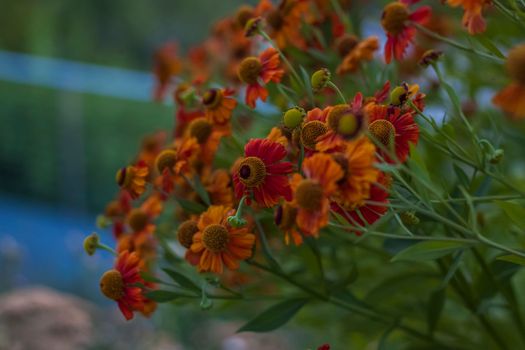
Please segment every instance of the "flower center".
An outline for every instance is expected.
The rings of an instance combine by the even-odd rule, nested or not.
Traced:
[[[100,283],[100,288],[103,294],[107,297],[113,300],[118,300],[124,296],[124,282],[122,276],[120,272],[114,269],[106,271],[101,278]]]
[[[320,184],[314,181],[307,179],[302,180],[296,190],[295,197],[298,205],[302,208],[308,210],[318,210],[321,208],[323,196],[323,190]]]
[[[133,208],[129,214],[128,219],[128,224],[134,232],[139,232],[143,230],[147,225],[149,221],[149,216],[142,210],[138,208]]]
[[[374,138],[382,144],[389,149],[394,142],[395,134],[395,128],[391,122],[387,120],[383,119],[379,119],[369,124],[369,131]]]
[[[155,165],[159,172],[162,173],[164,169],[168,168],[170,170],[175,166],[177,158],[177,152],[171,149],[167,149],[167,150],[162,151],[157,157],[155,161]]]
[[[334,106],[327,116],[327,123],[330,128],[336,132],[344,136],[348,137],[352,137],[357,135],[360,130],[361,123],[361,119],[357,116],[351,112],[350,107],[351,106],[344,104]]]
[[[117,184],[121,187],[127,186],[130,182],[132,177],[132,172],[130,168],[131,167],[123,167],[117,171],[116,176],[116,180]]]
[[[238,10],[236,14],[236,19],[237,23],[240,27],[241,28],[245,28],[246,24],[250,18],[251,19],[254,15],[254,11],[252,7],[247,5],[242,5]]]
[[[198,230],[197,224],[196,222],[191,220],[187,220],[180,225],[177,231],[177,238],[180,244],[184,247],[188,249],[190,248],[193,243],[193,238],[194,234],[199,231]]]
[[[199,144],[204,144],[208,139],[212,132],[213,128],[211,123],[206,120],[207,119],[202,117],[196,119],[191,122],[189,126],[189,130],[190,136],[195,137]]]
[[[525,84],[525,43],[512,49],[509,53],[507,60],[506,66],[510,76],[514,79],[523,84]]]
[[[294,227],[297,214],[297,209],[290,205],[285,203],[281,206],[277,207],[274,217],[275,224],[283,230],[288,230]]]
[[[222,225],[217,224],[213,224],[206,227],[203,232],[202,236],[202,240],[205,247],[212,252],[217,253],[225,251],[228,245],[229,239],[229,235],[227,229]]]
[[[320,121],[316,120],[312,121],[306,122],[301,131],[301,141],[303,145],[307,148],[314,150],[317,142],[318,137],[324,135],[328,131],[328,127]]]
[[[260,158],[256,157],[246,157],[240,163],[238,172],[240,180],[245,186],[250,187],[256,187],[263,183],[266,176],[266,167],[264,163]]]
[[[343,57],[347,55],[349,53],[355,48],[358,43],[358,40],[356,36],[349,34],[345,34],[344,36],[337,40],[336,45],[337,50],[340,56]]]
[[[274,10],[267,15],[266,20],[273,30],[278,31],[283,26],[284,22],[283,16],[281,14],[279,10]]]
[[[386,32],[394,36],[400,34],[405,28],[405,23],[409,18],[409,13],[406,5],[402,3],[398,2],[392,2],[385,6],[382,16],[381,23]]]
[[[241,63],[239,67],[238,72],[239,79],[245,83],[249,84],[253,84],[257,83],[257,80],[262,69],[262,65],[260,61],[257,57],[246,57]]]
[[[202,101],[206,108],[211,109],[213,109],[217,107],[220,103],[222,99],[223,95],[222,91],[219,89],[209,89],[209,90],[205,92],[203,96]]]

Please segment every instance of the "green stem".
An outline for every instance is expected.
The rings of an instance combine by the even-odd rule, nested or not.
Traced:
[[[340,90],[332,81],[328,81],[327,85],[334,89],[337,93],[343,104],[347,104],[346,100],[344,96]]]
[[[107,245],[99,242],[97,245],[97,249],[101,249],[109,252],[116,256],[118,256],[118,254],[114,249]]]
[[[413,27],[414,26],[420,31],[437,40],[441,41],[450,45],[456,48],[467,52],[472,53],[484,58],[490,59],[500,64],[504,62],[504,60],[492,54],[491,54],[477,50],[471,47],[468,47],[464,45],[446,37],[440,35],[436,33],[417,23],[412,23]]]
[[[348,32],[352,32],[352,27],[349,19],[342,8],[338,0],[331,0],[331,4],[344,26],[346,31]]]

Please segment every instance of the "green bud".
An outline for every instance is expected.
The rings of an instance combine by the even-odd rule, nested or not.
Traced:
[[[392,90],[390,94],[390,103],[394,105],[401,105],[404,101],[406,97],[405,97],[407,93],[406,89],[402,86],[398,86]]]
[[[291,108],[286,111],[283,116],[283,122],[286,127],[291,129],[295,128],[300,125],[306,113],[304,109],[296,106],[296,107]]]
[[[503,158],[504,154],[504,150],[500,149],[496,149],[492,154],[489,160],[490,163],[492,164],[496,164],[500,163]]]
[[[238,216],[229,216],[227,219],[227,221],[231,226],[235,228],[239,228],[244,226],[248,223],[247,222],[245,219],[237,217]]]
[[[321,68],[312,74],[311,79],[311,85],[314,92],[318,92],[325,88],[330,80],[331,76],[331,75],[330,71],[326,68]]]
[[[399,214],[401,220],[405,225],[410,226],[419,224],[420,220],[419,219],[416,215],[414,211],[404,211]]]
[[[83,242],[83,247],[86,253],[90,256],[91,256],[95,253],[97,248],[99,244],[99,238],[97,234],[96,233],[92,233],[92,234],[86,237]]]

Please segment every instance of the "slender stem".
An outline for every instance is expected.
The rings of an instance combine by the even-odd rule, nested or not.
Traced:
[[[343,104],[347,104],[346,100],[344,96],[340,90],[332,81],[328,81],[327,85],[334,89],[337,93]]]
[[[426,236],[416,235],[408,236],[393,234],[386,233],[377,231],[373,231],[365,229],[365,235],[386,238],[391,238],[405,240],[413,240],[436,241],[440,241],[455,242],[473,244],[477,244],[480,243],[476,240],[472,239],[456,238],[452,237],[430,236]],[[350,230],[350,227],[333,223],[329,223],[329,226]]]
[[[118,254],[114,249],[107,245],[99,242],[97,245],[97,249],[101,249],[109,252],[116,256],[118,256]]]
[[[440,35],[436,33],[417,23],[412,23],[413,27],[414,26],[420,31],[435,39],[446,43],[452,46],[461,50],[475,54],[482,57],[490,59],[498,63],[503,63],[504,60],[492,54],[491,54],[477,50],[471,47],[468,47],[464,45],[446,37]]]

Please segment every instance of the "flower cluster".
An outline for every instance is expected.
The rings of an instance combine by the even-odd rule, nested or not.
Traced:
[[[185,58],[180,56],[175,43],[167,44],[156,53],[154,71],[157,83],[153,96],[158,100],[172,98],[176,108],[174,129],[170,132],[158,132],[145,137],[135,160],[117,171],[116,182],[120,189],[115,199],[108,204],[99,221],[103,227],[111,226],[116,245],[116,264],[101,277],[100,286],[103,294],[117,302],[126,319],[132,318],[135,311],[150,316],[156,305],[150,293],[156,290],[159,250],[168,251],[173,261],[178,259],[189,269],[219,279],[218,286],[233,280],[243,284],[242,270],[261,255],[273,262],[269,249],[298,249],[304,244],[314,245],[335,227],[342,228],[348,236],[362,236],[390,212],[406,226],[420,222],[413,211],[402,211],[391,205],[393,193],[398,198],[410,189],[405,181],[400,181],[398,169],[406,169],[420,140],[427,97],[418,84],[404,82],[394,73],[387,79],[379,72],[397,67],[407,80],[420,83],[424,91],[433,87],[414,76],[416,62],[425,67],[432,65],[441,80],[436,62],[443,52],[422,49],[448,33],[443,18],[433,18],[430,6],[419,6],[417,0],[390,1],[376,16],[384,32],[384,48],[381,56],[379,36],[358,37],[346,15],[352,6],[350,1],[306,0],[281,0],[277,5],[268,0],[260,0],[256,7],[242,6],[232,15],[215,24],[208,39],[189,50]],[[525,118],[525,47],[519,44],[507,56],[507,69],[513,82],[494,97],[494,103],[517,119]],[[482,11],[491,1],[449,1],[447,5],[464,7],[463,25],[473,34],[486,30]],[[86,249],[91,253],[100,243],[89,241]],[[410,204],[417,194],[402,198]]]

